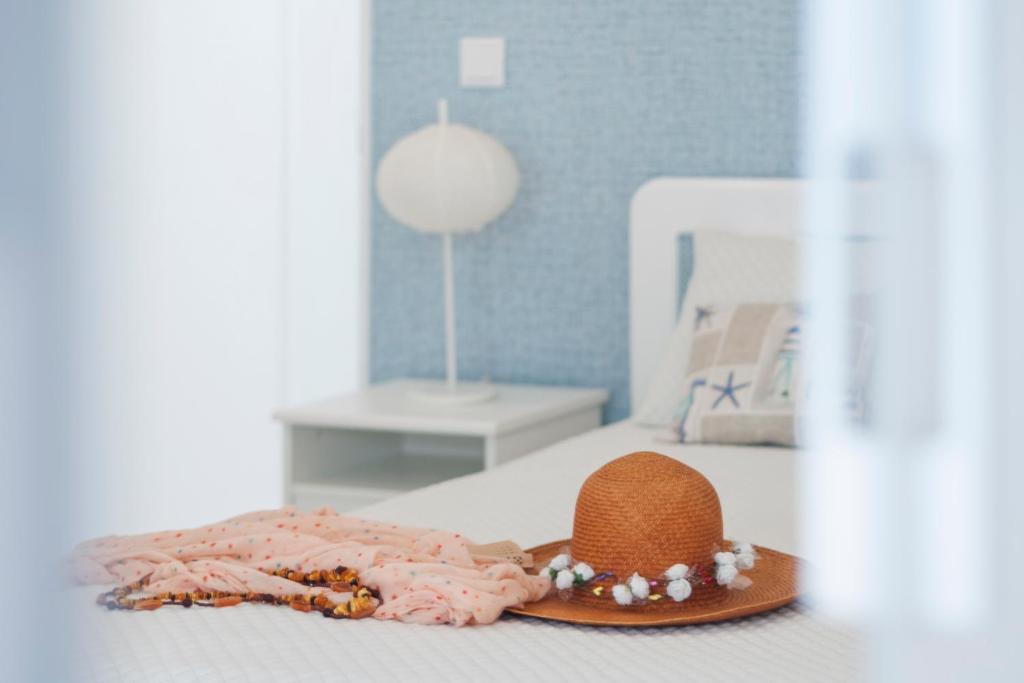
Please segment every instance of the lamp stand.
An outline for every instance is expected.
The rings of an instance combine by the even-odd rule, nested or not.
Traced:
[[[445,317],[446,363],[446,379],[443,386],[428,386],[411,389],[408,395],[419,400],[442,404],[468,404],[486,401],[495,397],[496,389],[488,383],[457,383],[457,344],[455,330],[455,307],[453,261],[453,237],[451,233],[443,233],[442,239]]]

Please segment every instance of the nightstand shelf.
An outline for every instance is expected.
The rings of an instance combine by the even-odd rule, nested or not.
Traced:
[[[439,406],[410,399],[407,391],[426,382],[401,380],[373,386],[356,394],[279,411],[274,415],[285,425],[285,502],[307,508],[330,504],[339,510],[351,509],[432,484],[486,469],[600,425],[600,410],[608,395],[605,390],[511,385],[496,385],[498,397],[486,403],[458,406]]]
[[[351,464],[335,473],[322,475],[315,481],[305,482],[297,479],[292,486],[297,490],[306,490],[330,488],[336,490],[376,492],[382,495],[392,495],[424,487],[438,482],[476,472],[482,469],[481,463],[460,456],[395,454],[376,458],[371,461]]]

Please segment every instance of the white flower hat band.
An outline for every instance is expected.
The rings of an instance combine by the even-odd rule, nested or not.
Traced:
[[[569,599],[571,589],[589,588],[594,596],[606,596],[610,585],[610,595],[619,606],[634,606],[667,598],[680,603],[690,598],[695,588],[723,586],[729,589],[744,590],[752,585],[751,579],[740,572],[754,567],[758,555],[750,543],[733,542],[730,551],[716,552],[713,557],[713,568],[708,569],[701,565],[688,566],[684,563],[677,563],[667,568],[659,578],[649,579],[636,572],[625,578],[618,577],[612,572],[597,573],[588,563],[580,562],[574,564],[568,551],[558,554],[539,573],[548,575],[563,599]]]

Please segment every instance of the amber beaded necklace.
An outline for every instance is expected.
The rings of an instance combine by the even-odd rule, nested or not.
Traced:
[[[112,610],[154,610],[166,605],[178,605],[190,609],[193,605],[203,607],[230,607],[244,602],[285,605],[302,612],[318,611],[325,617],[338,619],[343,618],[359,619],[371,615],[375,610],[374,598],[379,601],[380,597],[376,591],[362,585],[356,570],[340,566],[333,570],[316,570],[306,573],[285,568],[264,573],[293,581],[305,586],[327,588],[335,592],[352,592],[352,598],[343,603],[334,603],[323,593],[317,595],[302,593],[276,596],[271,594],[250,592],[242,593],[196,591],[172,593],[168,592],[136,598],[130,596],[142,591],[150,584],[150,574],[133,583],[118,587],[97,597],[97,604]]]

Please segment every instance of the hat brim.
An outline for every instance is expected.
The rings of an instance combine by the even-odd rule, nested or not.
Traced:
[[[668,626],[698,624],[736,619],[779,608],[793,602],[799,595],[798,585],[799,559],[791,555],[755,545],[758,558],[755,568],[742,572],[752,580],[752,585],[742,590],[731,590],[720,586],[696,587],[689,599],[677,603],[668,597],[636,606],[619,606],[607,590],[600,596],[594,595],[591,586],[573,588],[567,600],[556,592],[539,601],[508,609],[513,614],[578,624],[600,626]],[[570,545],[567,539],[529,549],[536,567],[545,567],[552,558]]]

